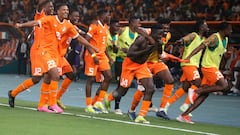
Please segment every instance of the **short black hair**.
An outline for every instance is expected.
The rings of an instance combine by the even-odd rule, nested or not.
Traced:
[[[201,26],[205,23],[205,19],[204,18],[200,18],[196,20],[196,23],[194,27],[195,31],[198,32],[199,31]]]
[[[220,23],[218,28],[220,31],[223,30],[227,29],[229,26],[230,25],[232,24],[228,23],[230,22],[224,21]]]
[[[158,23],[162,25],[163,24],[168,24],[172,21],[168,18],[165,18],[159,17],[157,20]]]
[[[70,6],[66,3],[57,3],[56,6],[56,10],[58,10],[63,6],[67,6],[68,7]]]
[[[42,2],[37,1],[38,8],[41,9],[48,3],[52,2],[52,0],[46,0]]]
[[[129,23],[131,23],[135,20],[140,19],[138,16],[130,16],[129,21]]]
[[[119,20],[117,19],[111,19],[110,21],[110,25],[114,24],[115,23],[119,23]]]
[[[103,16],[102,15],[108,12],[106,9],[99,9],[97,12],[98,17],[99,16]]]

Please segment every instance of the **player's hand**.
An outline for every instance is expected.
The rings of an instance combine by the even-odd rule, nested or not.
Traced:
[[[99,61],[97,57],[93,57],[94,63],[95,65],[99,65]]]
[[[189,63],[190,61],[191,60],[184,59],[180,59],[179,62],[184,63]]]
[[[15,26],[17,28],[21,28],[22,26],[22,24],[18,23],[16,23]]]

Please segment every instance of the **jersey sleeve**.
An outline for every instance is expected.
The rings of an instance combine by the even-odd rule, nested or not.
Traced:
[[[41,27],[46,24],[50,22],[52,22],[52,17],[50,16],[46,16],[42,17],[42,18],[38,20],[39,24],[39,27]]]
[[[73,39],[77,38],[79,35],[79,34],[73,24],[69,23],[68,22],[69,27],[68,25],[69,28],[68,33],[69,37],[71,37]]]
[[[96,24],[91,24],[89,27],[89,29],[87,35],[89,35],[91,37],[96,33],[97,29],[97,28]]]

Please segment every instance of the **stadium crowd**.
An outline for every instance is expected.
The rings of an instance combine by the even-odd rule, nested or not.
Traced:
[[[197,17],[204,17],[208,20],[231,20],[233,21],[240,20],[240,0],[203,0],[199,1],[195,0],[137,0],[97,0],[93,1],[81,0],[55,0],[55,2],[66,2],[70,5],[70,9],[77,9],[80,13],[81,16],[80,21],[86,24],[89,24],[89,20],[94,16],[94,13],[101,4],[106,4],[108,9],[112,12],[112,16],[120,20],[127,20],[130,14],[134,13],[138,16],[143,20],[154,20],[159,17],[166,18],[179,21],[185,20],[193,20]],[[22,22],[33,19],[36,0],[1,0],[0,5],[0,21],[3,22],[14,23],[18,22]]]

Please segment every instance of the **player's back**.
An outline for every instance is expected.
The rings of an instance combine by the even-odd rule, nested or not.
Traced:
[[[47,50],[47,51],[52,53],[55,54],[57,49],[58,49],[58,39],[61,39],[61,36],[57,30],[58,26],[62,23],[57,19],[57,16],[46,16],[44,17],[39,20],[41,27],[42,29],[43,27],[43,36],[44,36],[41,42],[40,43],[41,47],[45,50]]]
[[[31,49],[38,49],[40,46],[40,42],[43,37],[43,29],[39,28],[41,27],[35,26],[34,29],[34,41],[32,46]],[[41,12],[36,11],[34,18],[34,20],[38,20],[45,16],[45,13],[43,9]]]

